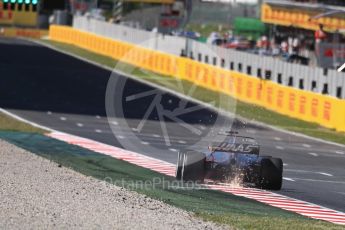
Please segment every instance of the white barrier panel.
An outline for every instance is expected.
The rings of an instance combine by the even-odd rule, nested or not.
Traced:
[[[189,46],[186,52],[186,46],[187,42],[185,38],[160,34],[143,30],[136,29],[121,25],[113,24],[85,17],[75,16],[73,22],[73,27],[82,30],[94,33],[99,35],[116,39],[140,45],[149,48],[176,55],[180,55],[184,51],[187,56],[199,61],[217,65],[227,69],[231,69],[257,77],[268,78],[283,85],[299,88],[304,90],[328,94],[335,97],[345,99],[345,73],[340,73],[334,70],[325,70],[321,68],[304,66],[297,64],[291,64],[275,58],[242,52],[237,50],[227,49],[194,41],[188,41]],[[214,59],[213,55],[210,50],[216,53],[219,58]]]

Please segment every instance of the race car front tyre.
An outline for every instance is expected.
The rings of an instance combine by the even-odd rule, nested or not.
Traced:
[[[198,182],[202,183],[204,181],[205,173],[205,155],[202,153],[194,151],[188,151],[183,154],[183,160],[181,172],[181,179],[184,181],[189,181]]]
[[[260,176],[259,187],[263,189],[274,190],[280,190],[282,186],[283,168],[283,163],[281,159],[279,158],[263,158],[261,161],[261,171]]]

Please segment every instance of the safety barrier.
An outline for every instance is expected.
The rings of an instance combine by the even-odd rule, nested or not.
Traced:
[[[48,30],[33,29],[27,28],[23,28],[7,27],[1,28],[0,26],[0,36],[11,37],[23,37],[34,38],[38,39],[45,36],[48,36]]]
[[[277,25],[292,26],[293,25],[302,28],[310,30],[318,30],[320,24],[324,25],[324,29],[331,31],[341,30],[345,29],[345,19],[340,16],[341,9],[339,11],[339,17],[335,14],[325,15],[316,19],[312,19],[313,16],[320,14],[325,11],[331,12],[336,11],[337,7],[332,7],[326,10],[326,5],[318,4],[320,5],[312,4],[309,5],[310,8],[307,8],[308,4],[299,4],[295,2],[285,3],[287,5],[280,5],[279,2],[274,1],[270,1],[262,5],[261,9],[262,13],[261,18],[263,22],[272,24]]]
[[[201,62],[208,63],[220,67],[273,81],[281,85],[298,88],[308,91],[329,95],[340,98],[345,99],[345,73],[340,73],[335,70],[329,69],[326,70],[318,67],[312,67],[296,64],[289,63],[280,59],[231,49],[227,49],[209,44],[205,44],[194,40],[188,40],[188,49],[186,52],[186,39],[182,37],[164,35],[156,33],[133,28],[126,26],[109,23],[82,16],[74,16],[73,21],[73,28],[96,34],[101,36],[136,44],[152,49],[175,55],[180,55],[183,50],[188,57]]]
[[[168,54],[132,44],[99,36],[94,34],[74,29],[70,27],[58,26],[50,26],[50,39],[66,43],[72,44],[99,54],[105,55],[140,68],[147,69],[168,76],[183,79],[194,83],[205,88],[224,93],[242,101],[261,106],[270,110],[292,117],[311,122],[314,122],[326,127],[335,129],[338,131],[345,131],[345,100],[280,85],[272,81],[264,80],[241,73],[228,70],[174,55]]]
[[[184,38],[180,37],[165,35],[149,31],[147,31],[123,25],[109,23],[82,16],[73,16],[73,27],[77,29],[98,34],[98,35],[115,39],[131,43],[138,44],[145,47],[171,54],[180,55],[182,49],[185,49],[186,42]]]

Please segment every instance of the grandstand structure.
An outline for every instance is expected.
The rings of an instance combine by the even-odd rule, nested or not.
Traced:
[[[345,1],[323,1],[309,0],[310,1],[303,0],[297,1],[288,0],[290,1],[282,0],[265,0],[262,6],[262,13],[261,18],[263,22],[269,23],[274,25],[287,26],[291,26],[308,30],[318,30],[321,23],[327,31],[332,32],[338,30],[345,29]],[[325,15],[318,17],[313,17],[324,14]]]
[[[0,26],[7,28],[32,28],[48,28],[48,18],[52,15],[55,10],[70,11],[70,6],[71,0],[0,0]]]
[[[0,25],[15,26],[13,25],[20,26],[24,26],[33,27],[37,25],[38,15],[38,6],[39,0],[0,0]]]
[[[336,69],[345,62],[345,46],[343,45],[345,40],[345,1],[329,0],[264,0],[261,10],[261,20],[275,29],[275,32],[282,33],[293,36],[301,36],[301,35],[310,40],[315,48],[315,52],[317,55],[318,63],[319,67]],[[319,44],[315,43],[317,31],[320,31],[321,29],[327,33],[327,38]]]

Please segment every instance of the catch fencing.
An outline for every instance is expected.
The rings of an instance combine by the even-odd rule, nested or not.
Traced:
[[[190,58],[226,69],[235,71],[275,82],[281,85],[332,96],[338,98],[345,99],[345,73],[340,73],[334,70],[289,63],[279,59],[268,56],[263,56],[220,47],[191,40],[186,41],[186,38],[173,36],[164,35],[152,32],[104,22],[85,17],[78,16],[74,18],[73,27],[77,29],[94,33],[103,36],[143,46],[144,47],[165,52],[170,54],[179,55],[183,52]]]
[[[278,113],[286,115],[303,120],[317,123],[323,126],[341,131],[345,131],[345,101],[337,98],[281,85],[269,80],[265,80],[242,73],[228,70],[179,56],[161,52],[118,40],[108,38],[69,27],[59,26],[51,26],[50,31],[50,39],[74,45],[115,59],[128,64],[155,72],[169,77],[173,77],[189,81],[199,86],[226,94],[242,101],[261,106]]]

